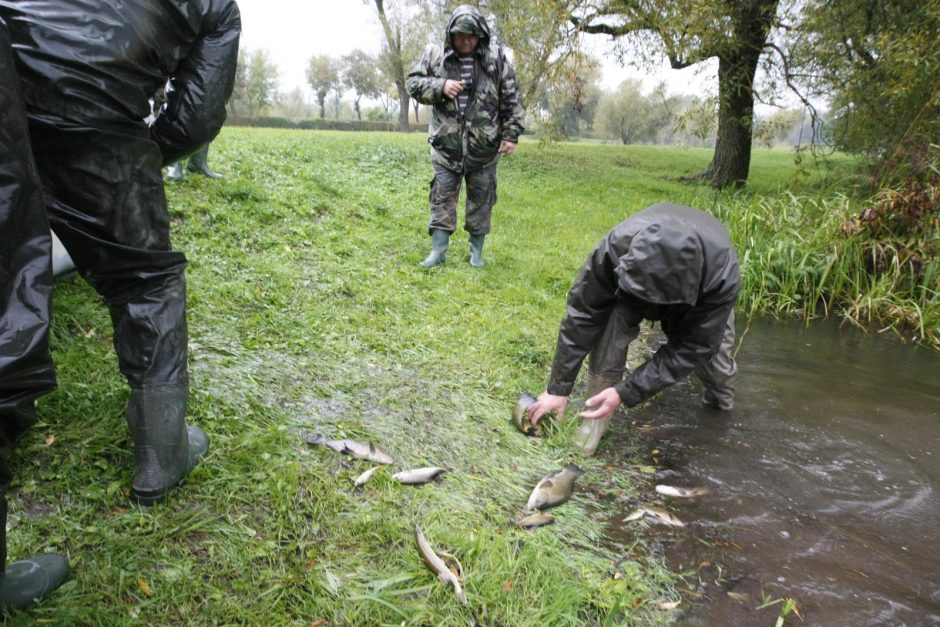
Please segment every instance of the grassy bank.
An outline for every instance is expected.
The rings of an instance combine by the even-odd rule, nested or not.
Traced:
[[[211,435],[211,454],[169,505],[146,510],[128,505],[126,494],[133,462],[122,414],[127,395],[112,354],[109,317],[87,286],[77,280],[57,282],[53,341],[61,389],[41,402],[42,421],[21,445],[10,527],[12,556],[39,550],[68,550],[76,577],[43,606],[12,621],[99,624],[336,624],[601,624],[616,617],[640,624],[665,623],[671,615],[658,604],[678,599],[669,576],[638,535],[628,546],[605,541],[601,505],[636,495],[640,481],[629,450],[614,464],[578,459],[586,472],[572,501],[556,509],[558,524],[531,534],[510,526],[539,477],[575,459],[569,449],[572,422],[542,441],[527,440],[506,423],[519,392],[543,389],[568,286],[589,251],[612,226],[644,206],[667,199],[713,211],[732,225],[750,283],[742,310],[798,311],[771,298],[756,259],[778,263],[773,225],[801,235],[812,211],[847,215],[856,210],[838,192],[852,165],[847,159],[800,177],[788,153],[757,151],[749,190],[735,194],[675,183],[675,177],[700,171],[711,157],[709,151],[634,147],[525,144],[500,166],[499,196],[482,272],[469,267],[465,232],[457,232],[445,267],[426,270],[417,265],[427,252],[428,147],[420,135],[226,129],[210,150],[210,164],[227,176],[219,182],[193,176],[169,188],[175,246],[189,255],[191,417]],[[351,481],[369,465],[302,442],[303,432],[373,440],[397,457],[395,469],[438,464],[454,469],[441,482],[417,488],[398,486],[384,470],[358,491]],[[420,561],[411,532],[417,521],[434,547],[454,554],[462,562],[469,605],[462,608]],[[785,189],[809,197],[790,213]]]

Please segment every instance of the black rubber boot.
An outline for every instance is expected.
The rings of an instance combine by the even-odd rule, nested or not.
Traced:
[[[484,241],[486,236],[482,234],[478,235],[469,235],[469,246],[471,254],[470,261],[471,266],[476,267],[483,267],[484,263],[482,253]]]
[[[136,465],[131,490],[131,499],[142,505],[151,505],[164,501],[168,493],[182,481],[208,451],[208,439],[203,430],[198,427],[185,425],[185,419],[188,390],[188,385],[165,385],[132,390],[127,410],[127,421],[133,433]]]
[[[223,175],[212,171],[207,164],[208,144],[204,144],[199,150],[189,157],[187,169],[192,172],[201,174],[209,178],[216,179],[223,178]]]
[[[0,610],[6,612],[13,609],[22,610],[27,608],[35,601],[43,598],[63,584],[69,576],[70,572],[67,558],[60,554],[44,554],[27,558],[6,564],[6,532],[7,504],[5,496],[0,496],[0,560],[0,569]]]
[[[419,264],[424,267],[431,267],[445,262],[445,254],[449,246],[450,233],[436,229],[431,231],[432,245],[432,251],[425,260]]]

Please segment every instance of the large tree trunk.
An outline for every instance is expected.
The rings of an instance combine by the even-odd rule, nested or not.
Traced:
[[[420,106],[420,102],[416,100],[413,100],[413,105],[415,113],[415,121],[416,125],[421,123],[420,122],[419,115]]]
[[[409,118],[410,97],[407,91],[404,79],[404,75],[403,73],[401,81],[396,79],[396,84],[399,96],[399,125],[401,133],[410,131]]]
[[[719,57],[719,113],[716,145],[712,161],[700,177],[719,189],[731,185],[742,187],[748,179],[752,143],[754,98],[754,79],[759,59],[764,47],[775,12],[778,0],[758,0],[754,2],[740,3],[734,24],[736,49]]]

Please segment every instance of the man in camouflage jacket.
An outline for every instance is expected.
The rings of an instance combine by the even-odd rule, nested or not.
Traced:
[[[467,196],[464,228],[470,235],[471,265],[483,266],[482,251],[485,236],[489,233],[492,208],[496,201],[496,168],[499,156],[512,154],[523,127],[523,111],[519,100],[514,70],[501,47],[491,43],[491,32],[488,23],[476,7],[461,4],[454,11],[448,24],[443,45],[431,45],[409,74],[407,84],[409,94],[420,103],[432,106],[429,136],[434,177],[431,183],[429,232],[432,238],[432,253],[420,264],[427,267],[442,263],[452,234],[457,226],[456,207],[462,180],[466,178]]]

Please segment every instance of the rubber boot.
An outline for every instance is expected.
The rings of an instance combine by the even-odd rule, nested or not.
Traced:
[[[482,255],[483,246],[485,238],[484,234],[478,235],[469,235],[469,246],[471,254],[470,261],[471,266],[480,268],[484,266],[484,261]]]
[[[127,420],[133,434],[136,464],[131,491],[131,499],[142,505],[150,505],[164,501],[168,493],[182,481],[208,451],[208,439],[203,430],[198,427],[185,425],[185,419],[188,389],[187,385],[166,385],[132,390],[127,410]]]
[[[223,178],[223,175],[215,172],[210,169],[207,163],[207,157],[209,145],[206,144],[189,157],[187,169],[192,172],[201,174],[209,178],[216,179]]]
[[[27,608],[36,600],[43,598],[63,584],[67,579],[70,573],[67,557],[60,554],[42,554],[6,564],[6,534],[7,504],[5,496],[0,496],[0,561],[0,608],[4,613],[13,609],[21,610]]]
[[[574,444],[584,457],[593,456],[604,434],[608,428],[614,415],[605,418],[593,419],[582,419],[574,437]],[[588,399],[605,389],[611,387],[620,382],[620,377],[602,376],[589,371],[586,386],[585,399]]]
[[[445,262],[445,254],[448,249],[450,234],[446,231],[436,229],[431,231],[432,244],[432,248],[431,252],[426,259],[419,264],[424,267],[432,267]]]
[[[177,182],[183,179],[185,174],[183,166],[183,161],[178,161],[170,166],[165,177],[166,181]]]

